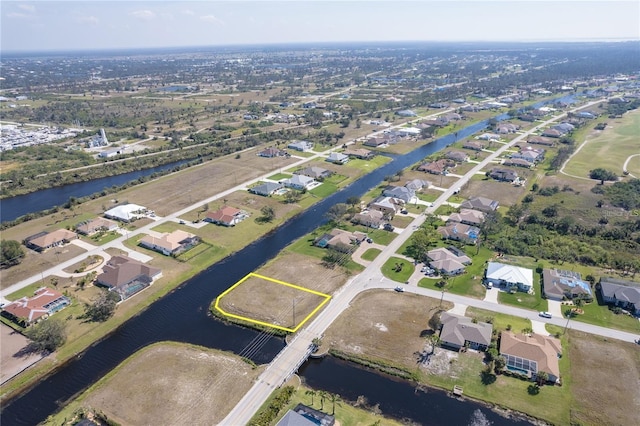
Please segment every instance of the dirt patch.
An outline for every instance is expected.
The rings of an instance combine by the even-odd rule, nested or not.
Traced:
[[[192,346],[173,344],[159,344],[143,350],[124,363],[115,374],[105,379],[82,403],[83,407],[101,410],[110,418],[122,424],[218,424],[250,388],[259,371],[237,357],[220,352]]]
[[[414,369],[418,362],[418,355],[425,349],[425,338],[420,336],[429,328],[427,324],[430,317],[439,307],[439,300],[405,293],[399,294],[384,290],[369,290],[358,295],[349,308],[341,314],[324,334],[323,341],[338,350],[355,354],[363,354]],[[445,302],[442,309],[450,309],[453,305]]]
[[[28,345],[29,341],[26,337],[12,329],[8,326],[0,323],[0,339],[2,343],[0,346],[0,383],[4,383],[19,373],[33,364],[41,360],[43,356],[39,354],[22,354],[22,350]]]
[[[490,199],[499,201],[499,206],[510,206],[520,200],[528,190],[524,187],[518,187],[505,182],[501,182],[490,180],[471,180],[461,189],[460,196],[464,198],[470,198],[476,196],[482,196]]]
[[[637,412],[640,408],[640,352],[635,344],[615,341],[607,341],[608,339],[571,330],[570,335],[569,355],[571,362],[572,388],[575,407],[571,413],[571,420],[576,424],[637,424]]]

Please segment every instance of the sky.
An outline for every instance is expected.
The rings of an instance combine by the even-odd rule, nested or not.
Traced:
[[[380,41],[549,41],[640,40],[640,0],[556,0],[466,0],[351,0],[299,0],[169,1],[83,0],[67,1],[45,0],[1,0],[0,5],[0,52],[72,50],[90,50],[135,48],[319,42]]]

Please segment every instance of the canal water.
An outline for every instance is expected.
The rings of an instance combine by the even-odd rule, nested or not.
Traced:
[[[450,397],[446,392],[430,388],[418,387],[414,384],[349,362],[330,357],[319,359],[311,359],[300,368],[299,373],[306,385],[315,389],[321,389],[340,396],[344,401],[355,402],[363,395],[366,399],[366,406],[370,409],[377,406],[383,415],[400,420],[405,420],[422,425],[442,425],[477,426],[492,425],[496,426],[507,425],[525,425],[532,424],[523,419],[503,417],[480,403]],[[325,405],[330,406],[331,402],[325,400]]]
[[[154,173],[172,169],[193,160],[182,160],[180,161],[171,163],[155,167],[87,181],[70,184],[58,187],[54,187],[27,194],[21,195],[0,200],[0,222],[12,221],[24,215],[49,209],[63,204],[71,197],[79,198],[100,192],[105,189],[114,186],[119,186],[135,180],[144,176],[149,176]]]
[[[258,268],[294,240],[310,232],[325,221],[324,215],[330,206],[343,202],[351,196],[361,196],[380,183],[384,179],[455,142],[487,127],[486,120],[421,146],[409,153],[398,157],[327,198],[290,220],[273,232],[219,262],[187,281],[100,341],[21,395],[5,404],[2,410],[2,425],[33,425],[39,423],[139,349],[157,341],[179,341],[233,352],[259,363],[269,363],[284,346],[283,340],[263,333],[214,320],[208,312],[210,302],[242,277]],[[324,374],[341,386],[339,393],[349,397],[348,388],[359,385],[355,382],[338,380],[347,373],[328,363],[333,370]],[[401,417],[424,409],[419,399],[397,400],[396,406]],[[313,364],[304,368],[305,378],[317,367]],[[392,380],[381,376],[390,387]],[[97,185],[92,192],[103,189]],[[383,397],[372,395],[373,400]],[[327,383],[326,389],[334,389]],[[367,392],[361,393],[369,398]],[[341,364],[341,368],[350,368]]]

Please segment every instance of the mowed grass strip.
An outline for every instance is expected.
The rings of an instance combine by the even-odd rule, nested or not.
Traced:
[[[249,320],[258,321],[280,327],[293,329],[327,299],[325,296],[314,294],[299,288],[295,288],[253,275],[249,277],[218,300],[218,307],[228,314],[236,315]]]
[[[381,270],[384,276],[396,282],[405,283],[413,273],[415,269],[413,263],[405,259],[396,257],[390,257],[385,263],[382,267]]]
[[[364,260],[369,261],[374,261],[381,252],[381,250],[376,248],[371,248],[367,250],[362,254],[361,258]]]

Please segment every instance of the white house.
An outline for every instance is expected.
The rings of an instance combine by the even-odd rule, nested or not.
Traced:
[[[530,292],[533,288],[533,272],[531,269],[510,265],[504,264],[497,262],[489,262],[486,271],[486,281],[498,286],[503,286],[508,288],[515,287],[524,292]]]

